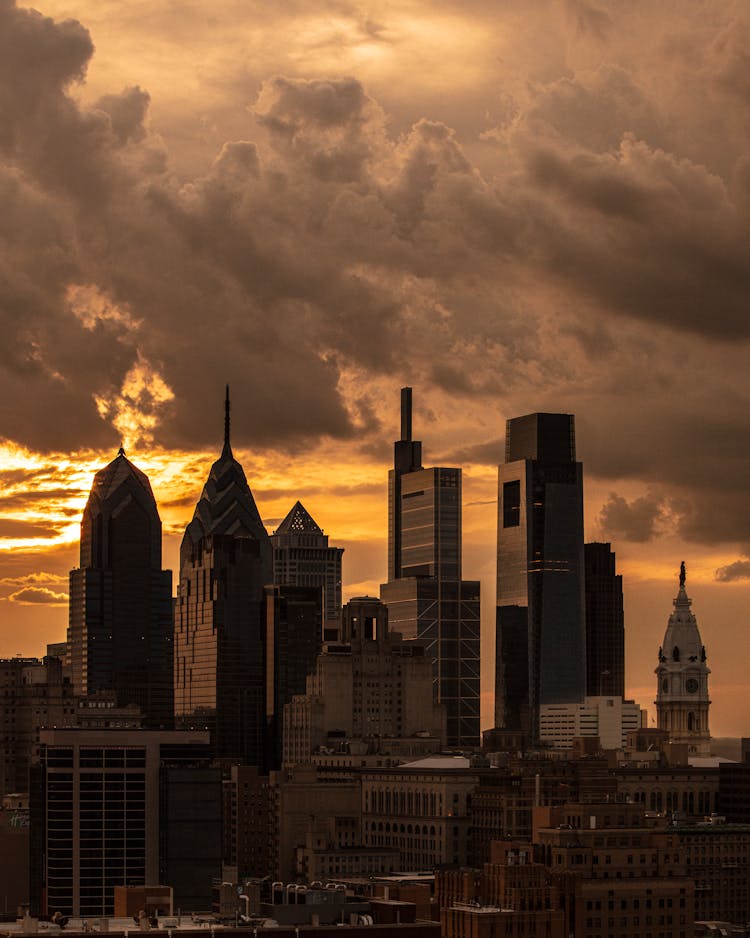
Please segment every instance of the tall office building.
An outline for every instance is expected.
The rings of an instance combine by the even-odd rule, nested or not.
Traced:
[[[540,705],[577,702],[585,697],[586,685],[582,464],[576,461],[574,419],[573,415],[537,413],[507,421],[505,463],[499,467],[498,514],[496,705],[496,726],[524,730],[532,739],[538,738]]]
[[[170,571],[162,570],[160,518],[147,476],[127,459],[122,447],[114,460],[96,474],[81,522],[80,568],[71,571],[68,641],[74,690],[79,696],[114,690],[118,706],[140,705],[148,727],[170,727],[173,716],[172,658],[173,620]]]
[[[273,584],[306,587],[319,587],[323,593],[324,627],[330,634],[325,635],[331,640],[336,639],[340,622],[342,598],[342,560],[343,548],[329,546],[328,537],[298,500],[271,536],[273,551]]]
[[[412,440],[412,397],[410,387],[401,391],[401,439],[394,444],[394,467],[389,473],[389,581],[381,586],[381,599],[388,606],[390,629],[406,638],[423,640],[433,664],[436,699],[446,707],[448,745],[469,747],[479,745],[480,723],[479,661],[480,657],[480,589],[478,581],[462,581],[461,546],[461,470],[457,468],[422,468],[421,463],[421,442]]]
[[[268,770],[281,768],[283,748],[283,718],[284,706],[291,701],[294,695],[305,693],[307,676],[315,671],[316,661],[322,646],[322,617],[321,588],[314,586],[269,585],[265,587],[265,691],[266,743],[263,766]]]
[[[656,707],[658,728],[667,731],[671,742],[687,743],[690,755],[707,756],[710,752],[709,707],[708,677],[710,670],[706,662],[706,651],[701,639],[696,618],[691,609],[692,602],[686,594],[686,569],[683,561],[680,571],[678,594],[674,601],[674,610],[669,619],[663,642],[658,654]]]
[[[234,459],[230,442],[230,408],[227,388],[224,443],[220,458],[213,464],[192,520],[186,528],[180,551],[180,577],[175,630],[175,714],[179,727],[209,728],[215,757],[252,765],[261,765],[265,725],[264,648],[264,586],[272,580],[272,549],[241,465]]]
[[[586,663],[587,667],[587,696],[613,696],[624,697],[625,645],[622,576],[616,573],[615,555],[609,543],[592,542],[584,545],[585,578]]]

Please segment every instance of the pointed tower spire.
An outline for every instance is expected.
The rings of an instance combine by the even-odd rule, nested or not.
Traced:
[[[224,430],[224,443],[221,457],[232,456],[232,453],[230,441],[230,409],[231,409],[229,393],[229,384],[226,385],[225,407]]]

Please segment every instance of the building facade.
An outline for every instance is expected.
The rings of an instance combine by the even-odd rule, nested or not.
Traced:
[[[388,608],[376,598],[360,597],[345,604],[342,616],[342,643],[327,643],[307,681],[306,694],[294,696],[284,709],[284,764],[309,763],[314,753],[327,753],[335,748],[353,757],[358,751],[365,755],[375,747],[380,752],[389,752],[391,742],[417,736],[420,743],[437,751],[445,745],[445,707],[433,700],[432,665],[421,644],[402,640],[400,635],[389,635]]]
[[[461,469],[455,468],[422,468],[421,463],[421,443],[412,439],[411,388],[402,390],[401,426],[402,438],[394,444],[394,467],[389,473],[389,581],[381,586],[381,599],[388,606],[391,628],[407,639],[418,639],[425,643],[427,654],[433,663],[433,676],[436,698],[446,706],[448,745],[460,747],[478,747],[480,740],[480,698],[479,677],[480,655],[480,587],[478,581],[462,581]]]
[[[708,675],[707,656],[685,587],[686,574],[684,561],[681,565],[678,594],[674,601],[674,610],[669,619],[663,642],[658,654],[656,707],[658,728],[668,731],[671,743],[687,743],[689,753],[698,756],[709,756],[710,748]]]
[[[273,584],[306,587],[316,587],[322,590],[323,614],[326,637],[334,641],[338,636],[338,628],[342,603],[342,562],[343,548],[329,546],[329,539],[302,504],[298,500],[270,538],[273,550]]]
[[[122,447],[114,460],[96,474],[81,522],[80,567],[71,571],[68,640],[74,691],[80,697],[114,690],[118,706],[139,705],[147,727],[171,727],[173,719],[172,652],[173,623],[171,571],[162,570],[161,523],[148,478],[127,459]]]
[[[580,702],[586,690],[582,464],[576,461],[574,419],[573,415],[537,413],[507,421],[505,463],[499,467],[498,498],[496,702],[495,724],[506,729],[523,729],[533,740],[538,737],[540,707],[544,704]]]
[[[264,588],[272,579],[272,547],[241,466],[234,458],[230,444],[229,403],[227,390],[224,445],[220,458],[214,463],[193,516],[183,536],[180,553],[180,577],[175,620],[174,663],[175,716],[178,726],[209,729],[216,758],[261,766],[266,724],[264,673]]]
[[[625,697],[625,639],[622,576],[616,573],[615,556],[609,543],[592,542],[584,545],[587,697],[614,696]]]
[[[540,707],[540,740],[558,749],[569,749],[577,737],[598,738],[602,749],[619,749],[626,744],[628,733],[639,729],[641,721],[641,708],[636,702],[623,700],[622,697],[587,696],[581,703],[545,704]]]
[[[39,759],[32,771],[31,800],[31,891],[32,912],[93,917],[114,915],[114,887],[165,884],[173,887],[175,905],[187,910],[209,907],[211,878],[220,874],[221,783],[219,770],[209,768],[208,734],[173,731],[52,729],[41,731]]]

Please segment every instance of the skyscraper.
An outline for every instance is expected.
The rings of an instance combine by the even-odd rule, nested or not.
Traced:
[[[215,757],[255,765],[261,765],[265,720],[264,655],[264,586],[272,580],[272,549],[241,465],[234,459],[230,442],[230,404],[226,389],[224,444],[220,458],[213,464],[192,520],[186,528],[180,551],[180,577],[175,630],[175,716],[181,727],[209,728]]]
[[[587,667],[587,696],[615,696],[624,697],[624,618],[622,576],[616,573],[615,556],[609,543],[592,542],[584,545],[585,578],[586,663]]]
[[[141,707],[148,727],[170,727],[173,717],[172,654],[173,615],[171,593],[171,572],[161,569],[161,523],[148,478],[127,459],[122,447],[113,461],[96,474],[81,522],[80,568],[71,571],[68,641],[75,694],[86,695],[114,690],[118,707],[134,703]]]
[[[540,705],[582,701],[586,691],[582,465],[576,459],[573,415],[537,413],[507,421],[505,463],[499,467],[498,498],[498,550],[497,579],[496,726],[523,730],[535,739],[538,734]]]
[[[335,640],[340,622],[342,589],[342,560],[343,548],[329,546],[328,537],[298,500],[271,536],[273,551],[273,582],[277,585],[319,587],[323,592],[324,628],[332,633],[325,637]]]
[[[425,641],[428,656],[432,658],[436,699],[446,707],[448,745],[472,747],[478,744],[480,728],[479,699],[480,611],[480,589],[478,581],[463,581],[461,559],[461,470],[457,468],[422,468],[421,463],[421,442],[412,440],[412,397],[410,387],[401,391],[401,439],[394,444],[394,467],[389,473],[389,581],[381,586],[381,599],[388,606],[390,629],[406,638]]]
[[[683,561],[680,571],[678,594],[674,601],[674,610],[669,619],[663,642],[658,654],[657,677],[657,728],[668,731],[672,742],[687,743],[690,755],[706,756],[710,754],[709,708],[708,676],[710,672],[706,662],[706,651],[701,639],[696,618],[691,609],[692,602],[686,594],[686,569]]]

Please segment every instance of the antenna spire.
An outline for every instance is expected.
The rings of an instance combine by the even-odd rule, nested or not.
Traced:
[[[224,444],[222,454],[222,456],[230,456],[231,458],[232,453],[230,441],[230,411],[231,409],[229,391],[229,384],[226,385],[225,407],[224,430]]]

